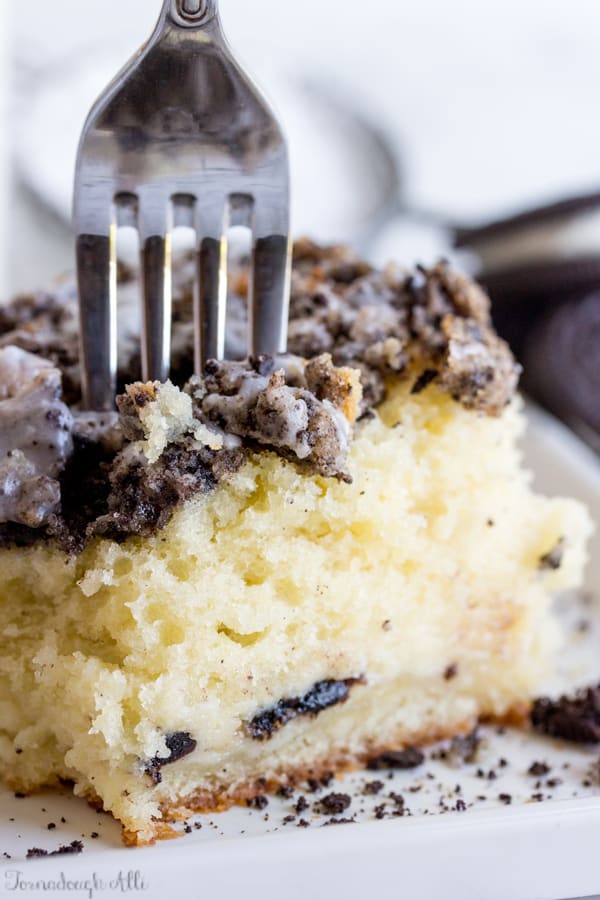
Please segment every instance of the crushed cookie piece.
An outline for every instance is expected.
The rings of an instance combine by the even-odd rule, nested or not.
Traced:
[[[421,765],[425,760],[424,753],[416,748],[409,747],[400,751],[388,751],[375,758],[368,761],[367,768],[371,770],[392,769],[412,769]]]
[[[411,394],[416,395],[422,393],[437,377],[439,372],[435,369],[425,369],[417,378],[411,389]]]
[[[455,662],[447,666],[444,672],[444,680],[449,681],[454,679],[458,674],[458,666]]]
[[[345,702],[348,698],[351,687],[358,684],[364,684],[364,677],[347,679],[343,681],[329,680],[319,682],[309,691],[301,697],[283,699],[273,706],[257,714],[246,726],[247,733],[254,740],[268,740],[277,731],[296,717],[305,715],[314,716],[323,710],[339,703]]]
[[[446,756],[446,761],[453,765],[458,766],[462,764],[474,764],[477,760],[479,751],[482,745],[482,740],[478,732],[477,728],[466,735],[453,738],[450,743]]]
[[[404,796],[395,792],[390,792],[388,796],[390,800],[394,803],[397,808],[404,808],[405,804]]]
[[[571,696],[563,695],[557,700],[542,697],[534,702],[530,717],[534,729],[549,736],[561,738],[575,743],[592,744],[600,742],[600,684],[599,686],[582,690]]]
[[[430,759],[444,761],[449,765],[457,768],[465,764],[474,764],[477,760],[479,751],[483,742],[476,727],[473,731],[465,735],[459,735],[452,739],[450,743],[434,750],[430,755]],[[477,769],[476,776],[481,778],[485,777],[485,773],[481,769]]]
[[[311,469],[324,476],[348,481],[350,477],[345,466],[351,435],[350,427],[356,417],[361,391],[358,373],[347,367],[335,368],[327,354],[312,360],[304,369],[300,361],[287,361],[282,356],[280,366],[269,376],[261,376],[246,363],[220,362],[216,371],[191,379],[188,388],[191,393],[195,417],[222,430],[228,434],[263,445],[297,461],[309,464]]]
[[[589,775],[592,782],[596,786],[600,785],[600,758],[595,760],[590,769]]]
[[[53,851],[49,851],[39,848],[31,848],[27,850],[26,857],[28,859],[75,854],[83,853],[84,845],[80,840],[74,840],[68,845],[59,846],[59,848]]]
[[[165,765],[169,765],[190,754],[197,748],[197,741],[191,737],[190,733],[176,732],[165,735],[165,741],[167,748],[170,752],[169,757],[155,757],[145,765],[145,771],[151,778],[154,784],[159,784],[162,780],[161,770]]]
[[[287,799],[291,798],[294,794],[294,788],[290,785],[282,785],[277,789],[276,794],[277,796],[282,798]]]
[[[541,777],[547,774],[551,771],[551,767],[544,762],[534,761],[529,768],[527,774],[534,777]]]
[[[349,423],[353,424],[358,417],[362,396],[362,389],[359,370],[347,367],[337,367],[333,364],[331,354],[325,353],[307,362],[304,373],[308,390],[314,394],[319,401],[327,401],[335,408],[341,411]]]
[[[348,794],[338,793],[332,793],[320,799],[315,806],[316,811],[331,815],[336,815],[345,811],[352,804],[352,799]]]
[[[562,536],[554,547],[540,558],[539,563],[539,569],[554,571],[560,569],[563,560],[565,548],[565,540]]]
[[[446,350],[438,384],[466,408],[484,411],[491,415],[499,415],[512,398],[520,376],[520,368],[516,366],[509,347],[491,328],[471,319],[445,317],[442,322],[442,329],[446,342]]]
[[[7,523],[35,530],[47,526],[52,516],[59,510],[61,498],[58,478],[73,448],[73,416],[62,400],[61,371],[49,361],[15,346],[0,346],[0,523]]]
[[[376,795],[380,793],[384,786],[383,782],[379,780],[374,780],[366,782],[363,786],[363,794],[366,796],[372,795]]]
[[[269,802],[268,797],[264,795],[257,795],[256,797],[250,798],[246,800],[246,806],[251,809],[262,810],[268,806]]]
[[[300,814],[309,808],[309,805],[305,797],[302,794],[298,799],[294,806],[294,808],[297,814]]]
[[[167,447],[156,463],[148,464],[137,444],[131,444],[115,458],[108,477],[109,491],[106,501],[106,512],[88,525],[85,533],[86,539],[96,536],[111,538],[118,541],[130,535],[148,536],[166,525],[179,504],[195,495],[210,492],[221,479],[237,472],[248,456],[240,447],[216,452],[206,447],[197,447],[195,441],[189,437]]]

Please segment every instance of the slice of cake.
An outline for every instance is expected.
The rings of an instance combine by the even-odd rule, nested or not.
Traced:
[[[441,264],[430,270],[375,272],[341,248],[325,250],[306,243],[296,246],[288,356],[209,364],[201,375],[191,373],[191,301],[185,283],[177,289],[174,384],[139,384],[134,357],[124,368],[118,416],[85,415],[77,410],[79,385],[72,294],[20,299],[0,313],[0,769],[8,785],[26,792],[67,779],[79,795],[100,804],[123,823],[125,842],[139,845],[173,833],[169,823],[194,811],[219,809],[306,776],[357,765],[382,753],[467,731],[482,717],[520,720],[554,665],[561,638],[551,610],[552,591],[580,584],[590,521],[579,503],[535,495],[516,446],[524,425],[514,360],[491,328],[487,299],[478,287]],[[231,301],[233,338],[243,332],[243,276]]]

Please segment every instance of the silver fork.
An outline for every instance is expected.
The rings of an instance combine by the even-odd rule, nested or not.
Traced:
[[[227,288],[227,230],[238,224],[251,227],[253,240],[248,349],[251,354],[274,354],[286,350],[290,263],[288,150],[279,124],[259,92],[235,60],[222,32],[216,0],[164,0],[162,12],[152,37],[109,86],[93,108],[84,127],[77,160],[74,206],[79,293],[84,407],[103,411],[114,407],[117,365],[117,288],[116,239],[118,226],[136,226],[141,246],[142,314],[142,378],[164,381],[169,374],[171,335],[171,232],[177,226],[196,229],[197,269],[194,304],[196,372],[208,358],[223,358]]]

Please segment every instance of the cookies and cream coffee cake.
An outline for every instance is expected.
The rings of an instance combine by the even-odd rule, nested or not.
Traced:
[[[235,278],[227,362],[209,362],[202,373],[192,372],[191,300],[185,279],[177,287],[172,381],[140,384],[135,345],[125,342],[117,413],[103,416],[80,412],[75,298],[70,290],[18,299],[0,311],[0,772],[9,786],[24,792],[68,779],[78,794],[104,807],[123,823],[125,842],[138,845],[172,834],[170,823],[195,811],[219,809],[304,777],[360,764],[381,753],[464,732],[483,717],[520,719],[554,665],[561,637],[550,607],[554,590],[580,585],[590,521],[578,502],[535,495],[516,444],[524,426],[515,360],[491,327],[488,300],[478,286],[441,263],[431,269],[374,271],[343,248],[323,249],[306,242],[296,245],[287,356],[245,359],[239,349],[244,327],[244,276]]]

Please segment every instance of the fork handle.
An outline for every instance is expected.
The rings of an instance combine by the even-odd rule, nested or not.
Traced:
[[[164,10],[175,24],[184,28],[197,28],[203,26],[213,19],[218,12],[218,0],[165,0],[164,6]]]

